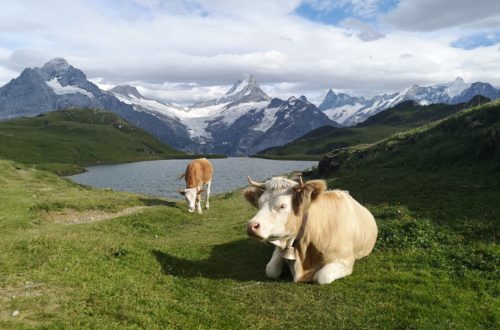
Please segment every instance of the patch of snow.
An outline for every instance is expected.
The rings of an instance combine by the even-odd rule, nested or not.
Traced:
[[[446,90],[445,90],[449,97],[452,98],[459,95],[465,90],[471,86],[471,84],[470,83],[466,83],[463,79],[459,78],[452,82],[453,83],[448,83],[446,86]]]
[[[62,86],[57,79],[58,78],[54,78],[51,80],[46,82],[47,85],[52,88],[53,91],[58,95],[72,94],[79,93],[84,95],[90,98],[94,98],[93,94],[79,87],[69,85],[65,86]]]
[[[128,104],[135,105],[145,108],[149,110],[152,110],[165,115],[174,117],[181,116],[185,111],[178,108],[172,107],[155,100],[146,99],[142,98],[138,98],[134,96],[126,96],[119,94],[112,94],[116,97],[121,101]]]
[[[227,95],[233,95],[238,93],[242,91],[245,87],[249,85],[250,81],[250,75],[245,75],[244,79],[238,83],[238,84],[234,90],[231,90],[230,93],[226,94]]]
[[[274,125],[274,124],[276,120],[276,115],[282,107],[277,107],[275,108],[265,108],[263,111],[263,115],[264,115],[261,121],[257,126],[253,127],[254,130],[259,131],[265,132]]]
[[[239,118],[253,109],[259,110],[264,108],[270,103],[267,101],[262,101],[260,102],[254,102],[242,103],[228,108],[224,107],[224,109],[217,115],[223,117],[223,122],[228,126],[232,124]]]
[[[327,115],[330,119],[335,121],[342,125],[343,124],[353,115],[356,113],[366,105],[361,103],[357,103],[353,105],[345,105],[340,107],[328,109],[324,111],[323,111],[325,115]]]

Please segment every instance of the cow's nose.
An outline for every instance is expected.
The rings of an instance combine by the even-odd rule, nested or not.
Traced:
[[[258,222],[249,222],[247,226],[247,234],[250,235],[255,235],[255,232],[259,229],[260,225]]]

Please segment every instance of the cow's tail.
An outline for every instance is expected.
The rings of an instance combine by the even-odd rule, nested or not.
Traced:
[[[182,174],[177,177],[177,180],[180,180],[184,178],[185,177],[185,173]]]

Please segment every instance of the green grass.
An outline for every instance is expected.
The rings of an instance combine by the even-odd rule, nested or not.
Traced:
[[[373,254],[356,263],[353,275],[326,286],[293,283],[288,273],[276,282],[265,278],[264,270],[273,248],[245,237],[244,224],[255,212],[236,191],[212,199],[211,208],[201,216],[187,213],[184,203],[137,195],[88,188],[73,184],[52,174],[9,162],[0,161],[0,214],[0,328],[96,328],[105,329],[142,328],[193,328],[216,329],[231,328],[312,328],[371,329],[375,328],[488,329],[498,327],[500,320],[498,267],[500,255],[493,226],[499,221],[499,205],[495,201],[497,190],[481,186],[468,190],[442,176],[437,181],[432,173],[422,172],[402,184],[403,171],[391,177],[369,172],[349,175],[330,180],[330,186],[348,189],[374,213],[380,229],[379,239]],[[109,220],[77,224],[70,222],[73,217],[81,218],[87,212],[110,212],[136,206],[148,206],[141,212]],[[54,222],[55,217],[66,212],[71,215],[68,222]],[[447,182],[447,192],[425,197],[425,192],[437,192]],[[419,183],[425,190],[416,195]],[[10,316],[15,309],[21,313],[15,317]]]
[[[23,118],[0,122],[0,157],[28,164],[38,164],[41,168],[64,174],[82,171],[82,166],[96,164],[119,163],[146,160],[184,157],[185,153],[174,149],[162,143],[140,129],[129,124],[114,114],[97,110],[81,109],[72,109],[52,112],[33,118]]]
[[[165,329],[287,329],[291,328],[388,329],[494,329],[500,327],[500,250],[498,246],[500,217],[499,190],[500,174],[497,132],[500,114],[498,103],[473,109],[442,121],[390,137],[372,145],[352,148],[340,171],[327,180],[330,188],[346,189],[373,212],[379,228],[378,241],[372,254],[356,263],[353,274],[329,285],[295,284],[287,272],[277,281],[266,279],[264,271],[272,252],[271,246],[248,239],[243,226],[255,213],[238,191],[217,196],[211,200],[211,209],[200,215],[187,213],[185,203],[145,196],[83,187],[48,172],[9,161],[0,161],[0,328]],[[143,207],[138,212],[101,221],[84,221],[122,210]],[[17,309],[19,316],[10,316]]]

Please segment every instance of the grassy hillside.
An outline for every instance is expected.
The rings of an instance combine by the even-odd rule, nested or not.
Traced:
[[[256,157],[281,158],[314,158],[318,159],[336,149],[355,145],[372,143],[396,133],[401,132],[445,118],[462,110],[470,108],[478,104],[484,104],[490,100],[480,96],[476,96],[469,103],[454,105],[438,104],[434,104],[426,106],[421,106],[412,101],[403,102],[392,108],[379,113],[369,118],[364,122],[354,127],[337,128],[328,126],[317,129],[290,143],[282,147],[271,148],[258,153]]]
[[[33,118],[24,118],[0,122],[0,157],[17,161],[22,163],[37,164],[43,168],[59,171],[77,171],[82,169],[76,165],[86,165],[104,163],[114,163],[166,158],[183,157],[185,153],[175,150],[164,144],[140,129],[129,124],[114,114],[97,110],[81,109],[72,109],[52,112]]]
[[[354,148],[343,168],[332,178],[328,179],[329,186],[348,190],[374,213],[380,232],[374,253],[356,263],[353,275],[326,286],[293,283],[287,273],[279,281],[266,280],[264,270],[273,247],[245,238],[244,225],[255,213],[237,191],[219,196],[211,200],[211,209],[202,215],[188,214],[184,204],[150,197],[92,189],[73,184],[52,174],[7,161],[0,161],[0,328],[95,328],[118,329],[130,328],[275,329],[304,328],[378,329],[492,329],[500,326],[500,249],[498,245],[500,216],[497,135],[499,114],[498,104],[475,109],[435,125],[392,137],[369,148]],[[440,142],[441,153],[431,147]]]

